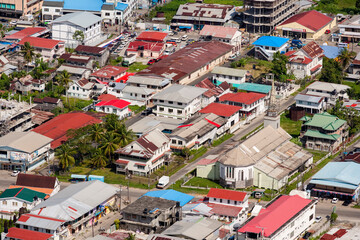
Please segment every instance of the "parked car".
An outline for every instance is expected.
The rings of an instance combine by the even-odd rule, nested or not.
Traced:
[[[228,60],[233,61],[236,59],[237,56],[238,55],[235,54],[231,55],[228,59]]]
[[[325,32],[325,34],[330,34],[331,32],[328,28]]]
[[[322,217],[321,216],[317,216],[315,219],[315,223],[316,221],[317,223],[321,221]]]
[[[350,200],[345,200],[342,205],[344,206],[348,206],[351,202]]]
[[[157,63],[156,59],[150,59],[147,64],[147,65],[151,65],[155,63],[156,61]]]
[[[11,173],[12,178],[13,177],[16,177],[20,172],[21,171],[15,170]]]
[[[338,198],[333,198],[331,201],[332,204],[336,204],[338,202]]]

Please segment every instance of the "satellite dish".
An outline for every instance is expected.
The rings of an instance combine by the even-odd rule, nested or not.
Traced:
[[[235,231],[239,230],[241,226],[240,223],[236,223],[235,225],[234,223],[233,230],[234,231]]]

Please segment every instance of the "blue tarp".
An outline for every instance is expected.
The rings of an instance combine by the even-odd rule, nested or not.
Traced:
[[[280,47],[284,45],[285,43],[289,41],[289,38],[278,37],[272,36],[263,36],[261,37],[252,44],[254,45],[263,46],[276,47]]]
[[[179,29],[191,29],[191,26],[179,26]]]
[[[88,177],[88,181],[97,180],[104,182],[104,176],[90,175]]]
[[[328,58],[333,59],[340,55],[342,48],[336,47],[338,46],[332,46],[322,45],[321,47],[324,51],[324,55]]]
[[[129,5],[124,3],[118,2],[115,8],[116,10],[123,11],[127,9],[128,6]]]
[[[171,190],[160,190],[147,192],[147,193],[142,196],[145,196],[156,197],[168,200],[171,200],[180,202],[180,206],[183,206],[189,202],[194,198],[193,196],[170,189]]]
[[[103,2],[102,0],[87,0],[85,4],[84,5],[84,0],[64,0],[64,9],[74,10],[89,11],[93,11],[100,12],[102,8]]]

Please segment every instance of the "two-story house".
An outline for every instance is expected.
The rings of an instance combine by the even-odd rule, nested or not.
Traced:
[[[30,75],[28,75],[19,79],[14,79],[11,84],[10,89],[14,91],[15,92],[22,93],[20,94],[26,95],[33,92],[37,91],[38,92],[43,92],[45,89],[45,81],[37,79],[35,79]]]
[[[57,98],[47,97],[43,97],[45,98],[34,98],[33,101],[36,105],[37,104],[34,108],[42,111],[51,111],[56,108],[63,108],[63,104],[61,99]]]
[[[245,83],[247,74],[248,74],[246,70],[230,68],[226,67],[216,66],[212,71],[213,77],[212,75],[212,80],[216,85],[220,85],[221,83],[226,82],[234,87],[238,87],[240,83]]]
[[[102,112],[111,114],[115,114],[120,117],[118,118],[121,120],[129,116],[130,112],[128,107],[130,104],[130,102],[124,100],[116,99],[117,100],[102,101],[96,104],[95,106],[95,110],[99,112]]]
[[[312,118],[306,117],[299,119],[304,121],[302,128],[302,141],[304,144],[305,148],[316,150],[329,152],[333,152],[337,150],[346,139],[348,135],[348,125],[346,121],[341,119],[326,112],[315,114]]]
[[[296,107],[299,107],[303,109],[307,112],[311,114],[324,112],[323,111],[326,109],[326,104],[324,98],[325,97],[321,97],[313,95],[299,93],[295,98],[296,103]]]
[[[90,75],[90,78],[95,78],[103,82],[110,83],[108,82],[114,81],[121,77],[125,75],[126,71],[129,68],[117,66],[108,65],[94,72]]]
[[[231,86],[226,82],[224,82],[217,86],[213,83],[212,82],[210,79],[206,78],[194,86],[201,88],[204,88],[209,89],[203,94],[202,107],[204,107],[216,101],[217,98],[227,93],[230,93],[231,91]]]
[[[27,188],[21,187],[23,188],[16,188],[6,189],[0,196],[0,215],[2,219],[12,220],[14,215],[16,215],[19,211],[21,207],[25,209],[30,210],[45,199],[46,194],[41,192],[35,191]]]
[[[235,93],[228,93],[224,95],[219,98],[219,102],[221,103],[238,106],[242,107],[241,111],[242,115],[242,117],[246,118],[248,121],[253,119],[260,114],[261,114],[266,111],[265,105],[265,101],[266,95],[264,94],[252,92],[239,92]]]
[[[173,118],[181,119],[185,120],[190,118],[194,114],[201,109],[202,103],[202,95],[208,90],[201,88],[185,85],[174,84],[158,93],[153,96],[153,102],[156,106],[156,109],[154,111],[156,115],[161,116]]]
[[[109,58],[110,54],[110,52],[108,48],[104,48],[100,47],[92,46],[78,45],[75,49],[76,54],[83,56],[89,56],[93,58],[95,63],[97,62],[101,68],[102,67],[105,66],[106,63]]]
[[[255,47],[255,57],[258,58],[270,61],[273,59],[273,56],[275,52],[285,53],[289,45],[288,40],[289,42],[289,38],[285,38],[272,36],[262,36],[253,43]]]
[[[5,170],[12,170],[29,171],[39,166],[47,161],[50,157],[50,144],[53,139],[31,131],[29,132],[11,132],[5,135],[0,138],[0,169]]]
[[[206,40],[215,40],[224,42],[229,44],[233,46],[233,53],[238,53],[241,49],[241,45],[242,37],[241,33],[237,28],[231,27],[220,26],[212,25],[205,25],[200,32],[200,38]]]
[[[65,48],[64,41],[37,37],[24,37],[18,44],[22,46],[27,42],[34,48],[34,53],[36,54],[40,54],[41,57],[46,61],[53,61],[51,60],[56,59],[60,56],[65,53]]]
[[[160,168],[163,164],[168,152],[170,151],[170,139],[158,129],[153,130],[144,134],[139,138],[126,146],[117,150],[116,153],[118,155],[118,159],[116,162],[116,172],[123,172],[129,171],[130,173],[139,175],[146,176],[151,173]]]
[[[338,25],[341,38],[339,40],[342,42],[351,42],[356,43],[360,41],[360,15],[354,15],[349,19],[339,23]]]
[[[103,84],[93,83],[86,79],[80,79],[82,80],[72,82],[69,87],[67,91],[69,96],[82,99],[89,99],[96,95],[100,95],[106,91],[106,86]]]
[[[142,196],[122,210],[123,217],[120,221],[120,227],[124,229],[135,231],[140,231],[146,234],[157,233],[163,231],[174,223],[182,219],[180,203],[177,201],[170,200],[154,197],[146,196]]]
[[[117,82],[110,82],[108,86],[108,91],[107,89],[108,94],[109,94],[116,97],[117,98],[122,98],[123,96],[123,90],[126,86],[126,84],[125,83]]]
[[[64,63],[68,65],[81,67],[91,69],[93,68],[93,58],[90,56],[84,56],[68,53],[63,53],[59,58],[59,59],[63,59]]]
[[[324,51],[316,42],[312,41],[300,49],[296,51],[290,51],[284,54],[289,57],[288,68],[287,66],[288,73],[293,73],[297,79],[302,79],[308,77],[312,77],[319,74],[322,68],[323,62]]]
[[[315,81],[306,88],[307,89],[306,94],[314,95],[317,96],[324,97],[327,105],[335,105],[336,101],[339,100],[341,101],[350,99],[347,93],[347,89],[350,89],[350,87],[346,85],[331,83],[325,82]]]
[[[145,75],[137,74],[138,75],[129,76],[128,80],[126,81],[127,85],[123,90],[123,98],[129,101],[133,104],[138,105],[148,105],[150,102],[154,94],[161,91],[170,84],[170,80],[160,76]]]

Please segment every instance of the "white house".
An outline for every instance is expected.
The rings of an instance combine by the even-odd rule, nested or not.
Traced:
[[[205,25],[202,29],[200,33],[200,38],[204,39],[205,40],[215,40],[224,42],[234,46],[233,51],[233,53],[238,53],[241,49],[241,45],[242,37],[241,33],[237,28],[221,26],[211,25]]]
[[[64,41],[62,41],[51,39],[36,37],[30,37],[30,36],[22,39],[18,44],[22,46],[27,42],[34,48],[34,53],[36,54],[40,54],[41,58],[45,61],[51,61],[54,59],[58,58],[63,54],[65,53],[65,48]]]
[[[312,41],[305,46],[300,49],[296,51],[290,51],[284,54],[289,57],[289,62],[287,68],[289,74],[293,73],[297,79],[302,79],[306,77],[312,77],[319,74],[322,68],[323,62],[324,51],[316,42]]]
[[[128,107],[130,104],[130,102],[123,100],[117,99],[119,100],[102,101],[96,104],[95,106],[95,110],[99,112],[102,112],[111,114],[115,114],[120,117],[118,118],[121,120],[125,118],[130,115],[130,112]]]
[[[313,95],[299,93],[295,98],[296,103],[296,107],[300,107],[304,109],[307,112],[312,114],[316,113],[320,113],[324,111],[326,108],[326,104],[324,98],[324,97],[317,96]]]
[[[246,117],[248,121],[253,119],[260,114],[261,114],[266,111],[265,105],[265,101],[266,95],[264,94],[252,92],[239,92],[235,93],[228,93],[224,95],[223,95],[219,98],[219,102],[221,103],[238,106],[242,107],[241,112],[243,117]]]
[[[96,95],[100,95],[106,91],[106,85],[102,84],[94,83],[86,79],[82,79],[78,81],[73,81],[70,85],[67,91],[68,96],[83,99],[89,99]]]
[[[52,39],[59,40],[65,42],[65,47],[76,48],[79,44],[93,46],[100,43],[103,40],[101,28],[101,24],[102,18],[88,12],[76,12],[74,13],[70,13],[58,18],[52,22]],[[81,31],[84,35],[83,41],[78,41],[73,39],[73,36],[76,31]]]
[[[347,89],[350,89],[350,87],[346,85],[332,83],[316,81],[310,85],[305,89],[307,89],[306,94],[324,97],[326,103],[331,105],[335,105],[336,101],[336,100],[345,101],[349,99],[349,97],[347,93]]]
[[[230,93],[231,91],[231,86],[226,82],[224,82],[216,86],[210,79],[207,78],[195,85],[196,87],[208,89],[203,95],[202,103],[202,107],[205,107],[210,104],[216,101],[217,98],[227,93]]]
[[[146,88],[144,87],[140,87],[127,85],[123,88],[122,93],[122,98],[127,100],[127,101],[131,102],[131,105],[140,105],[138,106],[148,105],[150,102],[151,98],[154,94],[155,93],[155,89]]]
[[[235,88],[238,84],[242,83],[245,83],[246,79],[247,72],[246,70],[230,68],[227,67],[215,66],[211,73],[213,74],[212,79],[213,82],[218,85],[225,81],[230,84],[232,84]]]
[[[6,189],[0,196],[0,215],[2,219],[12,220],[13,215],[19,212],[20,208],[24,208],[30,210],[45,199],[46,194],[41,192],[35,191],[27,188],[21,187],[23,188],[16,188]]]
[[[207,89],[191,86],[174,84],[158,93],[153,96],[153,103],[156,105],[156,109],[154,111],[156,115],[161,116],[173,118],[181,119],[185,120],[190,118],[194,114],[201,109],[202,101],[202,94],[206,92]]]
[[[123,90],[126,86],[126,84],[125,83],[115,82],[111,82],[110,84],[109,82],[108,89],[108,94],[110,94],[118,98],[122,98],[123,96]]]
[[[224,189],[212,188],[211,188],[206,197],[207,198],[209,203],[214,203],[233,206],[237,206],[245,208],[248,208],[249,206],[248,202],[249,196],[250,195],[245,192],[237,191]]]
[[[255,57],[270,61],[273,59],[273,56],[275,52],[285,53],[288,47],[289,47],[288,38],[277,37],[273,36],[262,36],[253,43],[255,47]]]
[[[241,239],[252,237],[249,239],[259,239],[259,238],[271,240],[293,240],[297,239],[314,223],[315,217],[315,200],[305,199],[297,195],[292,196],[280,195],[272,201],[263,209],[261,209],[258,215],[249,219],[238,231],[242,234]]]
[[[141,136],[141,137],[129,144],[123,148],[117,150],[116,153],[118,155],[118,159],[115,163],[117,167],[116,168],[116,172],[124,173],[128,171],[132,174],[146,176],[151,173],[160,168],[163,164],[168,152],[170,151],[170,139],[159,130],[155,129]]]

